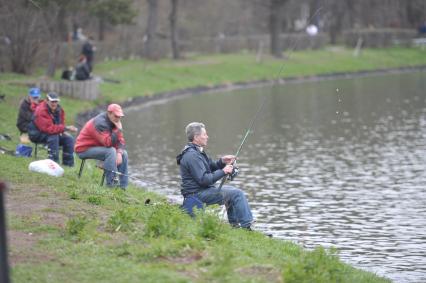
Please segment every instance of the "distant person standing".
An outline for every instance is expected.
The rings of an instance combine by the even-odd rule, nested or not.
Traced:
[[[28,136],[28,126],[32,119],[33,114],[36,108],[39,104],[41,102],[40,97],[41,99],[41,92],[39,88],[29,88],[28,96],[21,101],[19,108],[19,113],[17,119],[17,123],[16,125],[19,130],[21,134],[20,139],[22,143],[30,143]]]
[[[421,24],[418,30],[420,36],[426,37],[426,21],[424,21],[422,25]]]
[[[84,44],[83,45],[81,54],[85,56],[87,61],[87,65],[89,66],[89,70],[91,73],[93,69],[94,59],[94,52],[96,51],[96,47],[93,44],[93,37],[91,36],[90,35]]]

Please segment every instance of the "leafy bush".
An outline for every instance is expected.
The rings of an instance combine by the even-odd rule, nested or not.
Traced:
[[[220,220],[217,210],[213,209],[208,209],[204,210],[196,210],[196,218],[198,226],[198,236],[209,239],[216,239],[222,232],[224,228],[223,224]]]
[[[189,220],[177,206],[173,206],[168,204],[162,203],[163,204],[158,204],[153,207],[151,215],[148,218],[146,223],[145,230],[146,235],[153,237],[164,236],[173,238],[178,239],[183,237],[185,233],[186,223]]]
[[[87,199],[88,202],[95,205],[101,205],[103,202],[102,198],[99,196],[89,196]]]
[[[69,195],[70,199],[76,200],[79,199],[79,196],[77,192],[76,191],[72,191],[72,193],[71,191]]]
[[[295,259],[287,264],[283,271],[283,275],[285,283],[309,283],[313,282],[317,283],[321,283],[344,282],[344,275],[345,266],[339,261],[336,250],[332,249],[327,251],[322,247],[318,247],[313,251],[304,253],[302,256]]]
[[[73,238],[78,238],[76,239],[81,240],[86,236],[86,232],[85,229],[88,223],[89,222],[85,216],[77,216],[73,218],[72,218],[67,221],[66,228],[66,236]]]
[[[135,215],[133,211],[129,209],[123,209],[116,211],[113,216],[112,215],[108,221],[108,224],[111,231],[116,231],[114,232],[131,230],[133,227],[133,223],[135,220]]]

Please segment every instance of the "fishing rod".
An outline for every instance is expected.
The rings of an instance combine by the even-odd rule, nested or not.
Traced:
[[[255,123],[265,104],[268,98],[269,97],[265,95],[262,100],[262,102],[255,114],[244,136],[243,137],[235,155],[235,157],[231,164],[233,167],[241,151],[244,145],[249,134],[251,133]],[[238,174],[238,167],[235,167],[231,173],[227,174],[223,177],[219,186],[218,188],[219,192],[226,181],[227,180],[228,180],[232,181]],[[282,65],[278,73],[277,78],[280,74],[284,67],[284,65]]]
[[[249,126],[241,142],[235,155],[235,157],[231,164],[233,167],[235,163],[237,158],[241,151],[245,142],[253,127],[259,115],[265,104],[268,97],[264,96],[262,100],[262,102],[256,113]],[[233,180],[233,179],[238,173],[238,169],[236,166],[231,173],[227,174],[223,177],[219,186],[218,188],[219,192],[226,181],[227,180]]]
[[[241,142],[235,155],[235,158],[231,164],[233,167],[235,163],[237,158],[240,153],[245,142],[248,136],[252,130],[255,123],[259,115],[265,104],[268,97],[268,96],[265,95],[262,100],[262,102],[256,113],[249,126]],[[223,177],[219,186],[218,189],[220,191],[225,182],[228,180],[232,181],[238,174],[238,167],[234,167],[232,172],[228,174],[227,174]],[[306,26],[308,26],[312,20],[322,9],[322,7],[319,7],[313,14],[310,18]],[[283,63],[277,75],[273,87],[274,87],[279,80],[279,77],[285,65]],[[295,50],[296,44],[294,44],[292,49],[289,50],[287,57],[288,57],[291,52]]]

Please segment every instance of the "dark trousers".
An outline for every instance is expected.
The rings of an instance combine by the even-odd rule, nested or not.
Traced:
[[[60,145],[62,148],[62,164],[66,166],[70,166],[70,167],[74,166],[74,138],[70,135],[63,133],[64,134],[51,135],[47,135],[36,142],[41,143],[46,143],[48,147],[48,158],[58,163],[59,163],[59,155]]]

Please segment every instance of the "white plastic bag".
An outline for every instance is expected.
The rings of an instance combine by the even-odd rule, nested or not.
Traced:
[[[46,160],[40,160],[32,162],[29,165],[29,170],[35,172],[43,173],[47,174],[51,176],[60,177],[64,174],[64,170],[62,167],[52,160],[48,159],[44,159]]]

